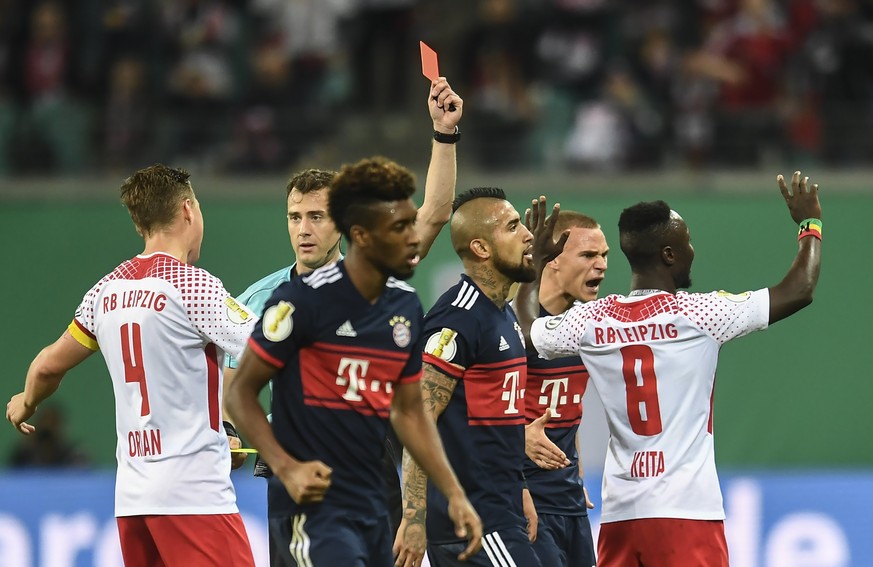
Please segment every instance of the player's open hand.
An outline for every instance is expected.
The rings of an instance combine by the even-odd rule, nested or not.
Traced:
[[[448,134],[454,133],[463,113],[463,100],[450,87],[445,77],[440,77],[431,83],[428,96],[428,106],[435,130]]]
[[[426,549],[426,530],[424,520],[424,511],[419,512],[407,507],[407,513],[412,512],[409,516],[405,514],[398,528],[393,547],[393,552],[395,560],[394,567],[417,567],[421,565]]]
[[[299,464],[281,475],[282,482],[292,499],[298,504],[318,503],[324,500],[325,495],[331,484],[332,469],[320,461],[307,461]]]
[[[791,215],[794,222],[798,224],[809,218],[821,219],[821,208],[818,196],[818,184],[809,185],[809,177],[802,177],[800,171],[795,171],[791,179],[790,191],[782,175],[777,175],[777,181],[781,192],[788,206]]]
[[[23,434],[28,435],[35,431],[35,427],[25,422],[36,412],[36,407],[29,406],[25,404],[24,393],[22,392],[13,396],[7,404],[6,413],[6,417],[17,431]]]
[[[533,259],[537,269],[541,272],[545,265],[561,253],[569,235],[569,231],[565,231],[556,241],[552,236],[559,216],[560,204],[556,203],[553,207],[551,215],[546,214],[547,205],[545,196],[540,196],[539,199],[532,200],[531,207],[525,211],[525,224],[534,236],[533,249]]]
[[[448,500],[448,513],[454,524],[455,528],[455,532],[458,537],[466,538],[469,543],[463,552],[458,555],[459,560],[464,561],[476,554],[481,549],[482,527],[481,520],[464,493],[460,493]]]
[[[555,470],[568,466],[570,462],[565,453],[547,437],[544,430],[551,417],[551,409],[547,408],[542,416],[529,424],[525,428],[525,451],[528,457],[541,468],[547,470]]]

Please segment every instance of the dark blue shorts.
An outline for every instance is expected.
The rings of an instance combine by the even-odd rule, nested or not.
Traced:
[[[552,567],[594,567],[596,562],[594,545],[588,516],[570,516],[541,513],[538,516],[538,525],[537,538],[533,545],[542,565]]]
[[[351,516],[335,510],[327,513],[301,513],[287,518],[269,517],[269,532],[271,567],[393,567],[394,563],[392,548],[393,540],[387,514],[374,518]]]
[[[515,527],[484,534],[482,550],[465,562],[458,561],[457,557],[466,547],[467,543],[429,544],[427,548],[427,555],[432,567],[541,567],[541,563],[528,539],[526,531],[523,527]]]

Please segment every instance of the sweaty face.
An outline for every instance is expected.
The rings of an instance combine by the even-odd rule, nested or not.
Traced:
[[[586,228],[572,227],[568,239],[561,254],[554,259],[550,264],[555,270],[555,274],[563,293],[583,302],[591,301],[597,298],[599,291],[599,286],[604,277],[607,266],[607,256],[609,251],[603,231],[598,228]]]
[[[532,252],[533,235],[523,224],[518,213],[508,201],[500,201],[495,212],[495,227],[490,241],[492,245],[492,260],[493,268],[513,282],[530,282],[536,279],[536,270],[533,263]]]
[[[411,278],[420,259],[419,254],[420,238],[415,228],[417,209],[411,198],[402,201],[386,202],[373,206],[375,219],[372,228],[368,230],[373,245],[368,256],[370,261],[386,275],[403,280]]]
[[[295,188],[289,194],[287,204],[288,231],[292,247],[298,263],[297,268],[298,274],[305,274],[339,258],[339,244],[341,236],[327,212],[327,189],[323,188],[303,194]]]

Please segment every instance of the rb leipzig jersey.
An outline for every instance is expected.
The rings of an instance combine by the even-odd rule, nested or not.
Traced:
[[[269,513],[275,517],[329,510],[355,513],[369,517],[388,514],[381,459],[394,391],[398,386],[418,382],[421,374],[421,353],[416,347],[422,328],[423,310],[414,289],[401,281],[389,278],[381,295],[373,305],[356,291],[341,260],[280,285],[267,303],[263,316],[249,340],[249,357],[253,354],[279,369],[273,379],[272,422],[274,435],[288,453],[301,461],[320,460],[333,469],[331,486],[322,503],[299,506],[295,504],[278,478],[270,478],[268,491]]]
[[[562,469],[544,470],[529,459],[525,459],[524,472],[537,512],[557,515],[584,516],[588,514],[585,502],[576,441],[583,411],[582,400],[588,383],[589,375],[579,356],[571,356],[548,360],[538,353],[528,351],[527,356],[527,382],[525,390],[525,412],[527,424],[544,415],[545,409],[551,409],[552,416],[545,429],[546,436],[566,454],[571,464]],[[540,316],[551,316],[541,305]]]
[[[549,358],[580,354],[604,406],[611,430],[603,476],[603,523],[653,517],[710,520],[724,520],[722,499],[716,472],[712,428],[712,402],[718,354],[721,344],[767,326],[769,315],[769,291],[764,289],[737,295],[724,292],[672,294],[660,291],[627,297],[616,295],[576,306],[561,315],[536,319],[530,337],[539,352]]]
[[[425,318],[423,360],[457,381],[453,394],[437,425],[448,458],[472,504],[482,519],[484,532],[488,533],[511,526],[525,526],[522,507],[524,447],[524,406],[526,367],[524,342],[514,313],[509,305],[499,308],[464,274],[459,282],[440,297]],[[460,541],[448,516],[446,498],[429,482],[428,489],[427,537],[429,542],[437,544]]]
[[[239,355],[258,318],[230,296],[219,280],[207,272],[160,252],[127,260],[98,282],[85,296],[69,328],[71,335],[91,350],[101,350],[111,376],[116,404],[117,453],[116,516],[147,515],[221,514],[237,512],[234,488],[229,478],[230,453],[221,417],[224,352]]]

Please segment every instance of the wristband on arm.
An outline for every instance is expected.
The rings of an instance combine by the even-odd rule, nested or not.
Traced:
[[[447,134],[434,130],[433,137],[436,142],[446,144],[454,144],[460,140],[460,132],[458,126],[455,126],[455,133]]]
[[[240,438],[240,437],[235,428],[231,423],[227,421],[223,421],[222,423],[227,436],[232,437]]]
[[[820,219],[812,218],[808,218],[801,222],[799,226],[798,237],[798,241],[808,236],[812,236],[820,240],[822,239],[822,222]]]

